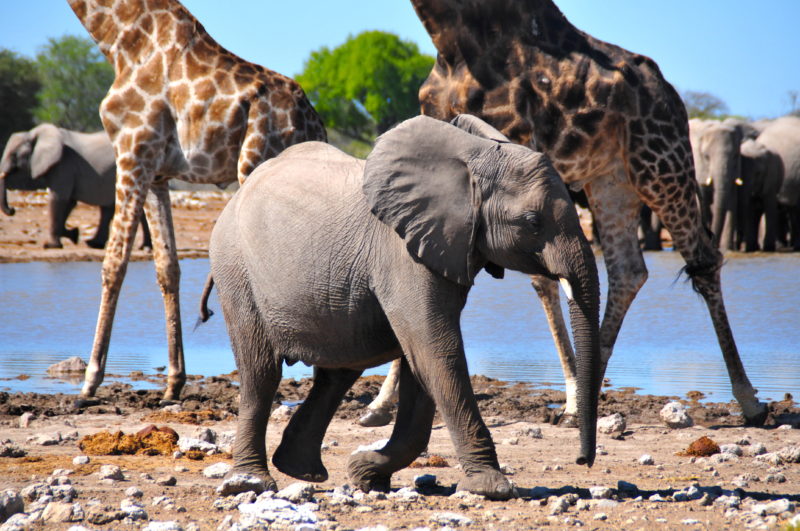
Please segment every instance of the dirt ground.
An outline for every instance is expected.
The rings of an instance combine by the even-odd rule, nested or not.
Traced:
[[[598,434],[599,453],[592,469],[573,464],[578,450],[578,430],[552,424],[564,393],[475,376],[472,383],[484,418],[491,431],[501,464],[519,491],[519,498],[501,502],[452,496],[460,473],[447,430],[437,416],[428,450],[416,466],[395,473],[391,488],[413,487],[416,475],[433,474],[437,483],[413,498],[369,496],[351,504],[335,503],[334,491],[347,483],[346,461],[356,447],[389,437],[392,427],[362,428],[355,422],[380,387],[381,377],[362,378],[347,395],[327,433],[322,456],[331,478],[314,486],[319,529],[404,528],[530,529],[582,527],[592,529],[710,529],[785,528],[800,508],[800,464],[775,452],[800,446],[800,411],[790,396],[772,404],[766,428],[743,427],[736,403],[706,403],[700,389],[684,397],[641,396],[632,389],[606,389],[601,397],[600,416],[622,413],[628,424],[621,434]],[[205,456],[137,455],[91,456],[88,464],[74,464],[72,459],[85,453],[78,447],[81,437],[103,431],[134,433],[149,425],[169,426],[184,440],[209,427],[220,436],[233,432],[238,411],[238,389],[235,374],[204,378],[191,376],[179,405],[164,406],[157,391],[137,390],[121,382],[101,387],[96,401],[76,403],[76,396],[0,393],[0,448],[16,445],[27,454],[23,457],[0,457],[0,489],[20,490],[66,474],[87,517],[77,522],[37,521],[31,528],[66,529],[77,524],[90,528],[139,529],[148,522],[96,518],[118,512],[129,488],[138,487],[149,522],[174,521],[186,529],[227,529],[241,517],[237,508],[221,502],[215,490],[222,480],[205,477],[201,471],[217,462],[231,463],[230,453]],[[44,194],[13,192],[10,199],[18,214],[13,219],[0,215],[0,261],[66,260],[102,260],[102,253],[64,240],[64,250],[44,250]],[[209,233],[228,196],[215,192],[176,193],[173,202],[180,256],[205,256]],[[659,410],[672,399],[683,401],[696,424],[688,429],[668,429],[659,418]],[[737,445],[742,455],[728,453],[702,457],[676,455],[704,435],[720,445]],[[284,380],[275,401],[290,407],[303,400],[309,388],[309,381]],[[80,205],[67,223],[81,228],[81,241],[91,236],[97,211]],[[275,449],[289,417],[279,414],[270,422],[268,448]],[[123,468],[125,480],[101,480],[96,473],[106,463]],[[271,468],[280,489],[297,481]],[[156,482],[162,476],[174,476],[174,486]],[[470,521],[444,518],[441,513],[456,513]],[[598,486],[612,489],[604,495],[588,489]],[[148,253],[137,251],[134,259],[149,259]],[[651,456],[652,465],[640,462],[644,454]],[[768,457],[754,455],[761,444]],[[163,385],[162,375],[149,378]]]

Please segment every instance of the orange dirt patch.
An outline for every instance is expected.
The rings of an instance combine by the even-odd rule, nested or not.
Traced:
[[[676,455],[683,456],[689,456],[704,457],[720,453],[720,448],[718,444],[707,436],[703,436],[691,443],[687,449],[677,453]]]
[[[164,411],[160,411],[144,417],[143,421],[157,422],[162,423],[175,422],[187,424],[198,424],[211,423],[225,419],[228,416],[226,412],[206,410],[200,411],[182,411],[178,412]]]
[[[134,435],[124,434],[121,430],[114,433],[104,431],[83,437],[78,444],[79,448],[87,455],[146,455],[150,456],[157,455],[171,455],[177,447],[178,435],[173,429],[165,427],[160,428],[149,426]]]

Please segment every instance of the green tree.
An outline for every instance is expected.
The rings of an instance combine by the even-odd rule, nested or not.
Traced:
[[[682,94],[682,98],[686,107],[689,118],[716,119],[721,119],[727,116],[728,110],[727,104],[720,98],[708,92],[686,90]]]
[[[304,70],[297,78],[328,127],[363,142],[371,142],[376,134],[382,133],[398,122],[419,114],[418,89],[427,77],[434,63],[434,58],[420,53],[416,43],[402,40],[394,34],[378,31],[369,31],[349,37],[345,43],[332,50],[326,47],[313,52],[304,65]]]
[[[39,94],[39,105],[34,112],[39,122],[51,122],[65,128],[83,131],[96,131],[102,128],[99,116],[99,106],[115,76],[112,66],[108,63],[93,41],[87,38],[67,35],[59,38],[50,38],[47,43],[37,55],[36,62],[42,84],[42,88]]]
[[[33,110],[37,103],[36,95],[40,88],[39,78],[34,63],[30,59],[23,57],[12,51],[0,48],[0,151],[5,144],[9,136],[14,132],[31,129],[34,125]]]

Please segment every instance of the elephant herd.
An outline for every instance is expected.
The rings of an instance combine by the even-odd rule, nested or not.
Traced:
[[[800,117],[786,116],[776,119],[751,122],[736,119],[716,120],[691,119],[689,123],[692,148],[700,194],[701,211],[721,250],[745,252],[787,250],[800,251]],[[654,250],[660,249],[660,223],[644,210],[642,221],[642,233],[645,249]]]

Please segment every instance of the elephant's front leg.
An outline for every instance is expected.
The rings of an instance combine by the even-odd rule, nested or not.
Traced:
[[[283,434],[281,443],[273,455],[272,462],[283,473],[298,479],[314,482],[322,482],[328,479],[328,473],[321,460],[320,449],[327,428],[344,395],[358,378],[362,371],[343,369],[324,369],[315,367],[313,386],[307,398],[293,415]]]
[[[390,489],[391,474],[409,465],[424,449],[428,445],[435,409],[435,405],[431,397],[414,376],[405,357],[393,362],[393,367],[397,367],[396,381],[398,385],[400,398],[397,417],[391,437],[388,443],[380,450],[358,452],[352,455],[348,462],[348,475],[357,487],[366,492],[373,490],[386,491]]]
[[[63,246],[60,239],[63,235],[68,238],[76,244],[79,236],[77,227],[67,231],[65,224],[69,215],[77,202],[69,198],[64,198],[52,190],[49,199],[48,218],[49,216],[49,238],[44,244],[44,248],[62,248]]]

